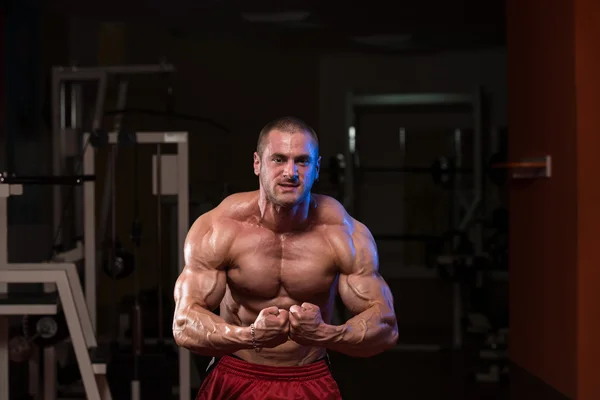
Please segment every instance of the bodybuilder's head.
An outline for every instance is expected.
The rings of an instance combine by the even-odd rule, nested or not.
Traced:
[[[318,177],[320,162],[318,138],[313,129],[303,121],[294,117],[282,117],[268,123],[261,131],[259,135],[256,152],[254,154],[254,172],[259,177],[260,187],[270,202],[285,207],[293,206],[306,198],[310,192],[315,181]]]

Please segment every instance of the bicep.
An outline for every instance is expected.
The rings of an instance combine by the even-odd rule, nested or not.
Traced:
[[[195,304],[210,311],[215,310],[219,305],[225,294],[226,288],[226,275],[224,270],[214,269],[199,265],[186,265],[186,266],[179,277],[175,286],[175,301],[177,310],[183,310]]]
[[[183,310],[191,305],[196,304],[208,310],[213,311],[218,307],[225,294],[226,288],[226,277],[225,266],[232,237],[228,228],[221,223],[208,218],[201,217],[191,228],[185,243],[184,256],[186,265],[179,277],[175,286],[175,301],[177,310]]]
[[[343,302],[350,312],[357,314],[366,310],[374,306],[378,306],[388,311],[393,311],[393,296],[387,284],[377,271],[373,271],[368,273],[354,274],[341,274],[339,280],[339,293]]]
[[[356,221],[354,231],[351,236],[351,256],[344,258],[339,280],[339,293],[342,300],[348,309],[355,314],[365,310],[376,305],[393,313],[393,297],[390,288],[380,274],[379,269],[377,249],[374,239],[366,226]]]

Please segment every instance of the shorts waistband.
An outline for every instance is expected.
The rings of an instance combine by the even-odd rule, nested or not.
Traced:
[[[251,363],[237,357],[227,356],[223,356],[219,361],[216,368],[225,368],[236,374],[259,379],[274,380],[309,380],[323,377],[330,374],[330,370],[325,358],[310,364],[299,366],[274,366]]]

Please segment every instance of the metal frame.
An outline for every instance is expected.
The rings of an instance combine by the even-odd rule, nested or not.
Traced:
[[[355,123],[357,107],[378,107],[428,105],[466,105],[471,107],[473,118],[474,140],[473,176],[474,186],[474,194],[464,218],[457,224],[459,229],[466,229],[479,211],[483,201],[483,188],[484,178],[482,158],[483,153],[482,136],[482,111],[483,93],[479,86],[472,94],[464,93],[419,93],[357,94],[350,91],[346,93],[345,106],[345,130],[347,137],[345,148],[345,154],[347,160],[344,179],[345,184],[343,204],[351,214],[355,214],[355,168],[358,164],[358,154],[355,147],[356,137],[359,133]],[[461,325],[462,311],[460,284],[454,282],[453,289],[453,346],[456,350],[462,346],[462,330]],[[426,267],[412,267],[401,272],[405,278],[411,278],[434,279],[438,277],[437,272]],[[474,228],[474,241],[476,254],[481,254],[483,247],[483,232],[481,224],[476,224]],[[398,350],[431,351],[442,349],[437,345],[415,345],[406,344],[398,346]],[[460,198],[455,202],[460,205]]]
[[[7,200],[9,196],[22,194],[23,185],[0,184],[0,293],[8,294],[8,283],[50,283],[56,285],[65,316],[86,392],[87,398],[95,400],[110,400],[112,397],[103,375],[105,371],[95,371],[91,361],[88,349],[98,347],[84,300],[83,292],[80,283],[75,264],[71,263],[48,263],[28,264],[8,263],[8,245]],[[0,399],[9,398],[9,363],[8,335],[9,325],[7,316],[19,313],[29,313],[42,311],[46,314],[54,314],[57,310],[57,305],[39,304],[26,305],[3,305],[0,309]],[[51,391],[55,386],[55,382],[49,382],[44,388],[46,398],[54,398],[56,394]]]
[[[66,320],[74,350],[81,374],[87,398],[91,400],[110,400],[112,397],[104,376],[105,368],[95,369],[90,357],[89,350],[98,346],[92,330],[91,323],[83,298],[83,293],[77,273],[75,264],[69,263],[16,264],[8,264],[0,270],[0,282],[7,283],[50,283],[56,285],[59,294],[60,302],[64,311]],[[8,364],[2,364],[0,368],[8,379]],[[8,384],[5,388],[0,386],[0,393],[5,394],[8,399]],[[7,343],[1,343],[3,351],[7,351]],[[45,392],[47,396],[54,397],[52,393]]]
[[[83,107],[82,82],[96,81],[98,86],[91,128],[95,131],[101,127],[104,114],[104,106],[109,78],[113,76],[123,77],[130,75],[170,73],[175,72],[175,67],[170,64],[160,64],[156,65],[132,65],[97,67],[74,67],[56,66],[52,68],[52,145],[53,150],[52,165],[53,176],[61,176],[69,173],[65,169],[66,158],[69,153],[69,133],[74,138],[81,131],[83,124]],[[53,231],[56,233],[61,222],[63,202],[60,187],[53,187]],[[76,219],[83,215],[81,196],[76,196],[75,207],[78,211],[74,213]],[[119,97],[117,104],[124,107],[124,98],[127,84],[119,88]],[[83,225],[82,221],[76,220],[77,229],[81,229]],[[70,151],[77,151],[77,144]],[[67,87],[67,83],[71,83],[71,87]]]
[[[147,144],[177,144],[177,203],[178,215],[177,219],[178,229],[177,239],[178,255],[178,273],[182,271],[185,263],[183,251],[184,243],[190,224],[189,214],[188,141],[188,132],[136,132],[136,145]],[[95,182],[84,182],[84,236],[85,240],[84,261],[84,274],[85,296],[92,326],[96,332],[96,287],[98,270],[96,264],[96,229]],[[179,347],[179,392],[180,400],[190,400],[190,356],[189,351]],[[89,140],[90,133],[84,133],[84,175],[93,175],[95,171],[95,149],[91,146],[86,146]],[[118,144],[118,132],[110,132],[108,136],[110,145]],[[161,178],[157,175],[157,180]]]

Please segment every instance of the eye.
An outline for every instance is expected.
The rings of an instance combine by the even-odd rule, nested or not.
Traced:
[[[273,160],[275,163],[279,163],[283,162],[282,158],[278,157],[274,157],[276,158],[273,158]]]

